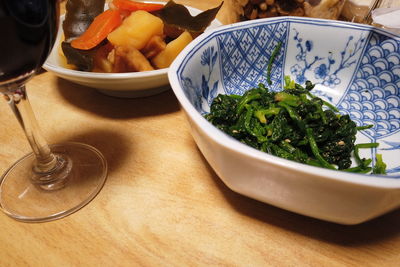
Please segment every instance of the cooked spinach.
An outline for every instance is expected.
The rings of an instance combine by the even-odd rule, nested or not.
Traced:
[[[280,41],[273,51],[269,60],[267,67],[267,82],[270,86],[272,84],[271,77],[271,75],[272,65],[280,50],[282,45],[282,41],[281,43]]]
[[[307,81],[304,87],[286,76],[283,90],[279,92],[272,92],[263,84],[246,92],[242,95],[225,95],[219,94],[212,102],[209,113],[204,117],[218,128],[241,142],[264,152],[287,159],[315,166],[352,172],[384,174],[386,166],[383,162],[381,155],[377,155],[376,163],[374,168],[369,167],[372,161],[371,159],[361,159],[359,155],[359,149],[377,147],[378,143],[364,144],[355,144],[357,131],[367,129],[369,125],[359,127],[350,119],[349,115],[341,115],[335,107],[322,99],[313,95],[310,91],[314,88],[314,84]],[[357,167],[351,167],[353,154]]]

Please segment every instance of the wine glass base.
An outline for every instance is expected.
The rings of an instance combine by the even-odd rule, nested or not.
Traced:
[[[33,153],[28,154],[18,161],[8,169],[0,179],[0,208],[9,216],[17,220],[27,222],[44,222],[62,218],[78,210],[90,202],[99,192],[104,185],[107,174],[107,164],[103,155],[96,149],[88,145],[80,143],[65,143],[50,146],[52,152],[56,155],[60,155],[71,160],[70,170],[64,181],[65,185],[58,189],[54,190],[47,190],[40,186],[36,185],[31,182],[32,173],[32,167],[35,157]]]

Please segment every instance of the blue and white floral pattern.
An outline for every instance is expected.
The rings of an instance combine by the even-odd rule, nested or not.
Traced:
[[[290,69],[292,75],[297,83],[303,84],[307,80],[311,80],[316,84],[321,84],[327,87],[334,88],[341,84],[341,80],[338,72],[344,71],[348,68],[357,63],[357,59],[361,51],[365,44],[366,40],[366,36],[361,36],[356,40],[354,40],[354,36],[350,35],[342,50],[337,53],[330,51],[326,51],[326,55],[318,54],[313,54],[314,42],[313,40],[304,40],[296,28],[293,28],[294,34],[293,39],[299,52],[295,55],[296,62]]]
[[[213,83],[211,89],[209,85],[210,83],[211,74],[215,65],[217,58],[217,53],[214,48],[215,47],[207,47],[201,56],[201,65],[206,67],[208,71],[207,73],[203,74],[202,75],[202,84],[201,82],[202,94],[203,98],[207,100],[208,104],[210,105],[213,99],[213,98],[217,96],[217,89],[219,81],[218,80]]]
[[[308,20],[300,18],[261,20],[257,25],[239,24],[226,31],[215,31],[207,40],[200,43],[193,50],[178,75],[187,96],[195,108],[202,114],[207,113],[212,100],[218,93],[233,94],[241,94],[263,82],[271,90],[281,90],[284,75],[289,74],[299,83],[303,84],[307,79],[316,84],[314,94],[329,101],[338,107],[343,114],[349,114],[358,125],[372,124],[373,127],[364,131],[357,136],[358,143],[371,142],[380,142],[380,147],[362,152],[373,159],[377,153],[383,154],[383,159],[388,165],[388,173],[393,177],[400,178],[400,162],[399,158],[400,138],[400,38],[370,28],[366,26],[317,20]],[[267,68],[272,52],[280,42],[282,46],[273,64],[271,74],[272,85],[267,85]],[[316,25],[325,27],[327,30],[316,33],[315,29]]]

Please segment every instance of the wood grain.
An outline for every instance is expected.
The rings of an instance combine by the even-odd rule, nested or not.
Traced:
[[[108,180],[99,195],[83,209],[63,219],[51,222],[35,224],[19,223],[0,213],[0,266],[400,266],[400,210],[396,211],[364,224],[353,226],[344,226],[321,221],[288,212],[234,193],[222,183],[207,163],[197,148],[190,134],[188,125],[176,99],[171,90],[155,96],[138,99],[121,99],[105,96],[93,89],[80,86],[58,78],[54,74],[43,72],[28,83],[28,94],[42,130],[49,143],[68,141],[78,141],[90,144],[101,150],[108,160],[109,170]],[[29,147],[17,122],[6,103],[1,103],[0,108],[0,171],[2,172],[16,160],[29,151]],[[211,6],[220,1],[185,1],[200,8]]]

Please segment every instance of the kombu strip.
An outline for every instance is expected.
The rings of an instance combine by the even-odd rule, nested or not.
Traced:
[[[76,49],[71,46],[70,41],[84,33],[96,16],[104,11],[105,0],[68,0],[66,4],[66,10],[65,19],[62,26],[63,28],[65,39],[61,44],[61,48],[67,60],[67,63],[76,66],[78,70],[85,71],[91,71],[93,68],[94,62],[94,56],[98,47],[88,50],[82,50]]]
[[[154,14],[160,17],[168,27],[175,27],[181,30],[185,30],[193,34],[197,35],[203,32],[211,23],[215,18],[223,3],[223,2],[217,7],[204,11],[196,16],[192,16],[188,10],[184,5],[177,4],[172,0],[166,4],[164,8],[158,11],[154,12]]]

